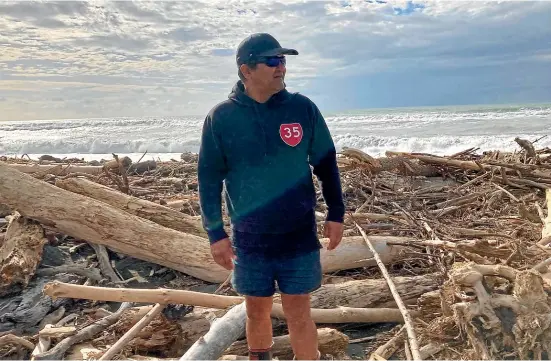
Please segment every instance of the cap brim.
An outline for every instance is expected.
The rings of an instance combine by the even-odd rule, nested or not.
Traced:
[[[293,49],[285,48],[276,48],[271,50],[270,50],[257,55],[260,56],[265,56],[263,57],[269,56],[288,55],[297,55],[299,54],[297,50]]]

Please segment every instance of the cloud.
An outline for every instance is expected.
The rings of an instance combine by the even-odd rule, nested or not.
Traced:
[[[298,49],[301,55],[289,58],[287,83],[291,89],[310,96],[328,111],[351,107],[447,104],[495,100],[516,102],[548,99],[551,94],[551,73],[543,70],[551,65],[550,2],[414,1],[238,1],[160,1],[140,2],[99,0],[91,2],[59,1],[5,1],[0,3],[0,93],[4,101],[0,102],[0,120],[15,119],[204,114],[214,105],[225,98],[236,80],[235,50],[240,41],[251,32],[271,32],[284,45]]]

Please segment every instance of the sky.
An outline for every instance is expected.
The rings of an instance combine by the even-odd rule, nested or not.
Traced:
[[[311,98],[324,112],[331,113],[364,108],[548,102],[551,96],[551,1],[490,2],[476,1],[274,1],[151,1],[147,2],[113,1],[74,2],[70,1],[0,1],[0,120],[50,119],[71,118],[204,115],[215,105],[225,99],[238,78],[235,57],[236,47],[243,38],[254,32],[267,32],[275,36],[283,46],[297,49],[300,55],[288,57],[286,83],[290,91],[297,91]]]

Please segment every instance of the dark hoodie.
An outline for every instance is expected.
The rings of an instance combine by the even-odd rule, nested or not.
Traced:
[[[235,246],[244,248],[268,246],[270,236],[277,236],[315,227],[314,209],[317,201],[310,165],[321,183],[322,193],[328,208],[327,220],[342,222],[344,217],[344,207],[334,144],[324,119],[317,107],[309,98],[297,93],[290,93],[285,89],[274,95],[265,103],[259,103],[245,94],[242,82],[238,81],[229,95],[229,99],[215,106],[206,117],[203,127],[198,165],[199,196],[203,222],[211,244],[228,236],[223,227],[221,208],[221,197],[224,181],[226,202],[234,232],[253,235],[247,240],[241,236]]]

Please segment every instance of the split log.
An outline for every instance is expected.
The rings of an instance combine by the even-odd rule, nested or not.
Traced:
[[[328,328],[321,328],[317,330],[318,336],[318,346],[319,350],[322,355],[332,355],[338,359],[345,355],[349,342],[349,337],[342,333],[334,329]],[[283,360],[289,360],[293,359],[294,355],[291,345],[289,335],[283,335],[274,337],[272,351],[273,356]],[[248,348],[246,340],[236,342],[227,349],[225,350],[224,354],[229,355],[248,355]]]
[[[180,359],[181,361],[186,360],[215,360],[219,358],[229,346],[244,335],[246,320],[246,304],[243,302],[229,310],[223,317],[214,321],[206,335],[198,339],[187,351]]]
[[[17,292],[26,287],[34,274],[38,265],[41,261],[44,245],[48,242],[45,236],[44,230],[41,225],[36,222],[26,218],[16,212],[10,218],[4,242],[0,250],[0,297]]]
[[[63,189],[95,199],[106,203],[114,207],[169,228],[198,236],[205,237],[206,233],[200,221],[188,215],[165,206],[125,194],[119,191],[83,178],[68,178],[66,179],[57,179],[55,185]]]
[[[97,175],[101,174],[104,168],[103,166],[92,166],[80,165],[60,164],[64,168],[55,174],[60,175],[66,175],[70,173],[83,173],[88,174]],[[26,164],[8,163],[4,163],[12,168],[24,173],[31,173],[42,172],[45,170],[49,170],[58,165],[56,164],[43,165],[39,164]]]
[[[65,190],[22,173],[0,161],[0,202],[16,208],[25,216],[36,219],[41,223],[67,235],[107,246],[116,251],[136,258],[166,266],[209,282],[222,282],[228,277],[229,271],[215,263],[210,253],[210,247],[207,239],[160,226],[152,222],[118,209],[111,207],[105,203]]]

